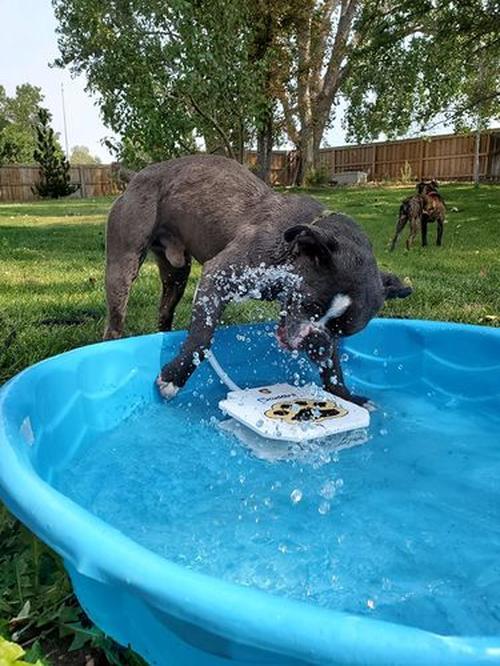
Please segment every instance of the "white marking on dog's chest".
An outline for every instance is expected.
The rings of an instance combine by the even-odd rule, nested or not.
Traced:
[[[345,312],[352,302],[352,299],[347,295],[339,293],[335,295],[326,313],[321,318],[318,322],[320,324],[325,324],[329,320],[333,318],[338,318]]]

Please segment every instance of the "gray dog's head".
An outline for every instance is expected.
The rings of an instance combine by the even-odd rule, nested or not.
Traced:
[[[285,240],[289,245],[294,271],[301,279],[294,291],[288,294],[276,336],[285,348],[305,351],[315,360],[320,362],[330,357],[335,337],[352,335],[363,329],[379,310],[386,299],[407,297],[412,291],[396,275],[379,271],[369,240],[357,224],[347,216],[334,215],[323,219],[316,225],[297,225],[285,230]]]

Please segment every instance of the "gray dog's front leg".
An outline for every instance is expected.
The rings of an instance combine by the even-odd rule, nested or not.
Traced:
[[[192,318],[188,336],[183,344],[179,353],[174,359],[163,367],[157,381],[158,388],[162,396],[167,399],[173,398],[185,384],[198,365],[206,356],[207,352],[211,345],[214,332],[226,303],[224,296],[216,286],[215,281],[209,275],[202,277],[193,303]]]
[[[320,369],[320,373],[322,380],[324,389],[332,394],[359,405],[363,405],[369,401],[368,398],[351,394],[345,384],[342,370],[340,362],[339,340],[335,340],[331,357],[328,363],[323,364]]]

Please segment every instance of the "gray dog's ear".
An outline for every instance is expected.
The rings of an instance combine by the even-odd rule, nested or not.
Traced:
[[[398,276],[392,273],[381,272],[380,273],[383,286],[385,299],[405,298],[413,292],[412,288],[402,282]]]
[[[301,224],[289,228],[284,233],[284,238],[287,243],[293,244],[294,249],[299,253],[305,254],[324,263],[332,262],[332,253],[336,251],[338,246],[335,240],[327,236],[324,232],[309,225]]]

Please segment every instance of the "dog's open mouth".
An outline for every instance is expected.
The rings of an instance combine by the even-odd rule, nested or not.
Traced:
[[[280,347],[289,351],[292,351],[301,349],[306,338],[312,334],[322,331],[323,328],[311,322],[304,322],[299,325],[296,332],[291,337],[289,334],[288,329],[285,323],[281,321],[278,326],[276,332],[276,337]]]
[[[284,324],[280,323],[277,328],[276,333],[275,331],[276,338],[280,347],[284,349],[290,349],[288,341],[288,335],[287,337],[286,327]]]

